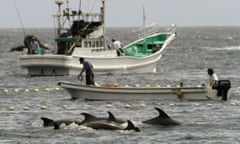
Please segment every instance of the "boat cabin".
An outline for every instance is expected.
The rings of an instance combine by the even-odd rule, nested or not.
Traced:
[[[102,1],[102,6],[99,13],[84,13],[79,10],[78,12],[76,11],[70,11],[68,7],[63,12],[63,14],[61,14],[61,4],[59,7],[59,11],[60,15],[58,14],[53,17],[58,21],[58,25],[56,30],[57,32],[57,36],[55,40],[56,44],[56,54],[59,54],[70,55],[75,47],[85,48],[100,47],[104,47],[105,42],[104,41],[104,11],[105,3],[106,2]],[[64,25],[68,25],[71,24],[71,28],[65,28]]]

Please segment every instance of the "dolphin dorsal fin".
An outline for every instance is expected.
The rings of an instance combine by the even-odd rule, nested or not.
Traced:
[[[85,120],[86,121],[94,119],[96,119],[96,117],[88,113],[79,113],[84,116]]]
[[[157,107],[154,108],[159,112],[159,117],[164,118],[170,118],[164,111]]]
[[[41,120],[43,120],[43,125],[44,127],[53,126],[54,124],[54,120],[44,117],[41,117]]]
[[[127,120],[128,126],[123,130],[133,130],[137,132],[140,132],[140,129],[133,124],[130,120]]]
[[[113,121],[117,122],[115,121],[117,121],[114,115],[109,111],[108,112],[109,116],[108,120]]]

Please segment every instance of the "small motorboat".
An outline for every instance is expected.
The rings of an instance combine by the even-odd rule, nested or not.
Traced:
[[[115,84],[107,84],[99,86],[91,86],[83,85],[66,81],[63,81],[58,83],[61,87],[67,90],[73,99],[97,100],[179,100],[227,100],[228,92],[231,86],[230,83],[222,82],[222,84],[218,90],[213,89],[207,86],[202,85],[194,86],[181,86],[179,85],[175,87],[168,86],[166,87],[161,87],[158,85],[155,87],[146,86],[146,87],[137,86],[135,87],[123,86],[119,86]]]

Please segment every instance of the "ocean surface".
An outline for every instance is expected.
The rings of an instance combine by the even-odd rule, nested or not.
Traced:
[[[178,100],[174,101],[99,101],[72,100],[68,93],[57,85],[58,81],[66,80],[76,82],[76,76],[42,77],[29,77],[26,70],[19,67],[19,57],[22,52],[8,52],[12,47],[23,45],[24,30],[20,29],[0,29],[0,64],[1,68],[0,73],[0,143],[13,144],[31,144],[35,143],[48,144],[91,144],[95,143],[114,144],[191,144],[201,144],[205,143],[216,144],[235,144],[240,143],[240,73],[240,27],[181,27],[177,29],[178,37],[165,51],[158,64],[157,73],[139,74],[110,75],[96,75],[96,82],[101,84],[108,83],[117,83],[121,85],[143,85],[148,84],[153,85],[160,84],[161,86],[178,84],[182,82],[186,85],[192,85],[194,86],[208,82],[207,68],[212,67],[221,79],[229,79],[232,84],[232,88],[230,92],[230,97],[227,102],[211,101],[182,101]],[[86,112],[101,117],[107,117],[107,111],[111,111],[117,117],[130,120],[140,127],[141,132],[127,131],[113,131],[95,130],[80,128],[76,126],[71,126],[58,130],[43,127],[40,117],[47,117],[55,120],[64,119],[77,119],[82,120],[81,112]],[[157,116],[158,114],[154,107],[158,107],[164,110],[171,117],[183,124],[179,126],[169,127],[141,127],[141,121]],[[137,38],[137,28],[107,28],[107,34],[110,40],[113,37],[117,38],[126,44]],[[43,42],[54,48],[54,29],[25,29],[25,34],[34,34]],[[163,32],[167,28],[162,28]]]

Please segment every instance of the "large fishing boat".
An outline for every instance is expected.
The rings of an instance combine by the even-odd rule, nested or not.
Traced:
[[[68,0],[66,8],[62,11],[62,6],[65,4],[63,0],[57,0],[55,1],[58,6],[58,13],[54,17],[57,22],[56,30],[57,36],[55,39],[56,47],[53,53],[44,53],[42,49],[40,48],[39,54],[30,54],[28,53],[20,56],[20,64],[22,68],[26,68],[28,70],[28,74],[32,76],[46,76],[69,75],[78,75],[81,68],[79,62],[79,58],[82,57],[93,64],[95,73],[100,74],[111,74],[134,73],[142,73],[155,72],[157,71],[156,66],[162,55],[163,50],[175,39],[176,35],[175,26],[171,26],[166,32],[159,32],[159,29],[155,30],[144,29],[144,33],[135,41],[123,47],[125,54],[124,56],[117,56],[116,49],[107,46],[107,39],[105,33],[105,0],[101,1],[101,6],[98,12],[94,13],[92,12],[84,13],[81,9],[77,10],[71,10],[68,6]],[[70,25],[70,27],[66,27],[65,25]]]

